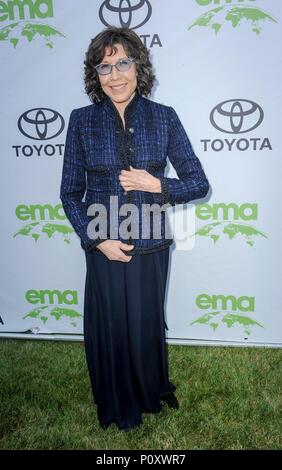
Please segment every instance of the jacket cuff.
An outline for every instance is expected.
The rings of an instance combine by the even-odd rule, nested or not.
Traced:
[[[154,201],[162,206],[169,202],[168,187],[167,180],[166,182],[166,177],[162,176],[158,177],[159,180],[161,185],[161,192],[159,193],[154,193]]]
[[[169,201],[168,187],[166,177],[163,176],[159,177],[161,185],[162,204],[162,205],[168,203]]]
[[[108,239],[109,238],[101,239],[100,237],[96,237],[98,238],[94,240],[89,239],[88,241],[81,241],[81,246],[85,251],[90,253],[91,252],[95,250],[96,251],[100,251],[97,247],[99,244]]]

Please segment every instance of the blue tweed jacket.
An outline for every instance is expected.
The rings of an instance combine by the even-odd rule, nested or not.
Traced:
[[[195,154],[185,130],[173,107],[154,102],[144,97],[136,91],[134,97],[126,107],[124,112],[125,128],[116,107],[107,95],[100,101],[71,111],[65,145],[60,193],[60,197],[66,215],[80,239],[81,246],[87,253],[92,250],[101,251],[96,247],[102,241],[110,238],[134,245],[133,249],[125,253],[129,255],[150,253],[168,247],[173,241],[173,234],[168,235],[166,221],[166,209],[160,212],[158,233],[154,232],[151,214],[145,221],[141,214],[143,205],[156,203],[164,208],[174,205],[188,202],[205,196],[209,188],[209,183],[198,158]],[[130,163],[134,168],[145,169],[160,180],[162,193],[154,193],[143,191],[124,191],[118,177],[122,169],[129,170]],[[167,162],[167,157],[175,168],[178,178],[165,177],[164,172]],[[136,210],[121,214],[121,206],[126,203],[135,205]],[[90,214],[87,208],[94,203],[103,205],[105,212],[95,210]],[[127,219],[128,235],[120,234],[120,228]],[[117,216],[109,218],[115,206]],[[115,200],[115,205],[110,206],[110,199]],[[95,228],[97,233],[92,230],[95,221]]]

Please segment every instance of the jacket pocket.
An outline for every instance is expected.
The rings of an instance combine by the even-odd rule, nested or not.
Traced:
[[[87,177],[87,188],[92,191],[103,192],[110,193],[111,183],[111,175],[110,171],[108,167],[104,165],[96,165],[86,167]]]
[[[133,166],[134,166],[138,169],[144,169],[150,173],[152,174],[157,173],[163,173],[164,170],[166,166],[166,160],[162,159],[163,160],[152,159],[148,160],[144,159],[145,160],[139,160],[133,161]]]

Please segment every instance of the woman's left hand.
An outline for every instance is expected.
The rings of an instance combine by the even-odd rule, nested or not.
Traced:
[[[149,173],[143,169],[135,169],[130,164],[130,170],[121,170],[121,174],[119,175],[119,179],[122,186],[125,191],[136,190],[145,191],[150,192],[161,193],[161,187],[160,180]]]

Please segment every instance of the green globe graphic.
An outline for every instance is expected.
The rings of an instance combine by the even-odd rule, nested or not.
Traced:
[[[265,234],[250,225],[241,223],[235,223],[231,221],[226,221],[224,222],[216,222],[208,224],[203,226],[199,229],[193,234],[191,236],[197,235],[210,238],[215,244],[223,235],[229,239],[242,238],[249,246],[253,246],[257,238],[268,238]]]
[[[257,35],[261,33],[263,22],[270,21],[277,23],[277,21],[269,14],[259,8],[250,6],[233,6],[227,5],[225,6],[220,6],[205,13],[196,19],[188,28],[188,30],[196,26],[203,27],[209,27],[217,34],[221,29],[224,23],[230,24],[233,28],[237,28],[245,21]]]
[[[219,311],[212,311],[214,312],[209,312],[201,316],[189,324],[202,324],[210,326],[214,331],[222,324],[226,326],[227,328],[231,328],[237,325],[243,329],[245,335],[251,335],[254,327],[265,328],[260,323],[249,317],[245,315],[241,315],[233,312]]]
[[[59,36],[62,37],[66,37],[56,29],[43,23],[27,23],[23,21],[21,22],[12,23],[0,29],[0,41],[7,41],[10,43],[16,48],[20,41],[27,40],[29,43],[34,41],[38,38],[42,39],[47,47],[52,49],[54,46],[53,39]]]
[[[17,236],[27,236],[33,238],[37,242],[44,233],[49,239],[53,238],[55,234],[56,234],[63,238],[63,242],[70,244],[70,237],[74,232],[73,228],[66,225],[56,223],[44,222],[34,222],[26,225],[16,232],[13,237],[14,238]]]
[[[47,321],[53,318],[57,321],[59,321],[65,317],[69,319],[70,323],[73,327],[77,327],[77,319],[83,317],[80,313],[75,310],[58,306],[45,305],[34,309],[28,312],[22,319],[30,318],[34,318],[42,321],[44,325],[48,322]]]

